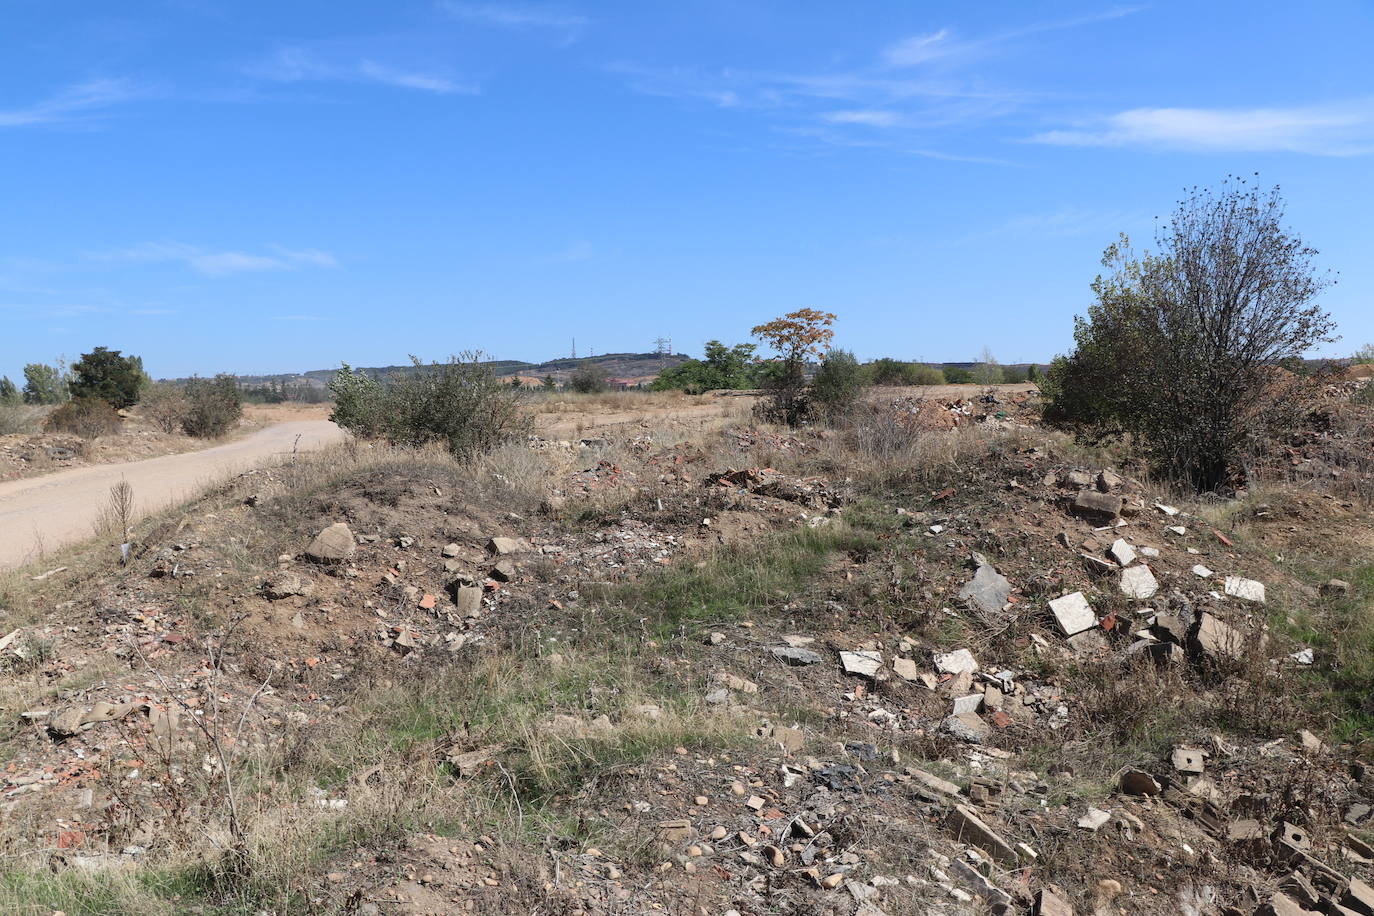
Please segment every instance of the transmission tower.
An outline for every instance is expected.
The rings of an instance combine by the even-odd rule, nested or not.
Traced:
[[[671,338],[667,338],[660,336],[654,340],[656,355],[661,357],[667,355],[671,355],[672,351],[672,347]]]

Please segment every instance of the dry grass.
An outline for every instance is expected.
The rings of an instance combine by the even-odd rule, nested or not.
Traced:
[[[0,435],[34,435],[42,432],[45,419],[52,409],[47,407],[23,405],[25,406],[0,406]]]

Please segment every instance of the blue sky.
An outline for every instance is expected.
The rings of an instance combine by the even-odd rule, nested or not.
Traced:
[[[1344,338],[1325,352],[1343,356],[1374,337],[1374,69],[1374,6],[1361,2],[1082,3],[684,0],[332,2],[7,0],[0,18],[0,374],[102,344],[141,354],[155,376],[386,364],[478,347],[502,359],[565,356],[575,336],[580,353],[647,349],[662,334],[693,354],[706,339],[745,340],[751,326],[803,305],[838,312],[836,342],[865,357],[971,360],[986,346],[1003,362],[1043,360],[1070,347],[1073,314],[1083,312],[1102,249],[1122,230],[1144,243],[1187,186],[1255,172],[1284,188],[1291,223],[1341,281],[1323,297]]]

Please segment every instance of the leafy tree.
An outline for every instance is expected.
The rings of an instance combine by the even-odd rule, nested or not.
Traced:
[[[956,366],[946,366],[943,370],[943,375],[947,384],[968,384],[974,381],[973,373],[968,369]]]
[[[494,375],[479,353],[465,353],[444,363],[424,364],[412,356],[414,371],[392,376],[385,384],[345,365],[329,385],[336,398],[332,421],[362,438],[382,438],[394,445],[416,446],[440,442],[455,456],[465,459],[486,452],[507,441],[524,436],[529,428],[528,418],[521,409],[521,395]]]
[[[23,399],[26,404],[59,404],[69,399],[68,374],[60,360],[57,365],[34,363],[26,365],[24,369],[25,385],[23,389]]]
[[[546,375],[542,381],[542,386],[544,390],[549,391],[556,389],[557,385],[556,381],[552,375]]]
[[[1026,380],[1030,382],[1035,382],[1039,380],[1041,376],[1041,372],[1037,364],[1030,364],[1025,370]]]
[[[1302,384],[1281,382],[1275,370],[1280,361],[1300,356],[1317,343],[1332,340],[1333,321],[1313,300],[1330,281],[1313,270],[1314,251],[1282,225],[1284,212],[1278,187],[1264,193],[1240,180],[1229,180],[1217,191],[1192,189],[1157,236],[1160,253],[1135,256],[1126,238],[1108,248],[1102,261],[1109,272],[1092,284],[1098,301],[1075,324],[1076,351],[1053,362],[1047,377],[1047,417],[1072,424],[1090,438],[1127,437],[1141,449],[1159,473],[1188,483],[1199,491],[1225,491],[1244,479],[1247,460],[1257,442],[1297,400]]]
[[[97,347],[91,352],[83,355],[72,367],[72,378],[69,384],[69,392],[73,398],[99,398],[117,409],[132,407],[137,402],[140,389],[150,381],[143,369],[141,358],[136,356],[123,357],[119,350],[111,350],[105,347]]]
[[[705,343],[703,360],[692,359],[663,370],[650,386],[651,390],[682,390],[690,394],[699,394],[705,391],[720,389],[739,389],[752,387],[755,381],[755,345],[746,343],[728,347],[716,339]]]
[[[804,417],[806,406],[802,393],[805,387],[805,364],[809,359],[822,357],[829,348],[833,335],[831,328],[836,316],[832,313],[805,308],[787,314],[770,322],[754,327],[751,333],[771,346],[779,355],[778,371],[768,381],[774,393],[774,409],[779,419],[791,425],[797,425]]]
[[[870,384],[878,386],[903,386],[916,384],[915,380],[917,367],[914,363],[905,362],[890,358],[879,358],[869,363],[865,368]]]
[[[0,405],[7,406],[13,406],[21,403],[21,396],[19,390],[12,380],[7,375],[0,378]]]
[[[594,363],[587,362],[580,365],[571,375],[569,383],[571,389],[579,393],[600,393],[608,390],[607,373],[603,367]]]
[[[864,373],[853,353],[847,350],[831,349],[825,357],[811,385],[811,397],[818,412],[823,416],[832,420],[839,418],[859,400],[864,386]]]

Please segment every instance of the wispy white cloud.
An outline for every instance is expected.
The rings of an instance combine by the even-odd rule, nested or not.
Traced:
[[[272,316],[271,320],[278,321],[307,322],[321,321],[324,320],[321,316],[305,314],[289,314],[285,315]]]
[[[589,23],[587,17],[551,7],[524,4],[465,2],[459,0],[439,0],[435,7],[448,15],[466,21],[484,25],[513,29],[543,29],[567,32],[579,30]]]
[[[1119,6],[1095,13],[1073,18],[1040,21],[978,38],[961,39],[949,28],[905,38],[891,44],[882,52],[881,59],[884,66],[895,69],[911,68],[940,61],[950,61],[989,52],[997,47],[1032,35],[1076,29],[1084,26],[1120,19],[1141,11],[1143,6]]]
[[[180,242],[149,242],[125,249],[91,254],[92,259],[106,262],[147,263],[179,262],[201,274],[208,276],[219,276],[249,272],[284,271],[307,267],[320,268],[332,268],[337,266],[337,260],[329,253],[316,249],[295,250],[271,245],[269,254],[234,251],[212,251]]]
[[[284,46],[276,49],[271,56],[250,66],[247,71],[256,78],[286,83],[309,82],[366,82],[439,94],[476,94],[480,91],[475,84],[459,81],[446,74],[390,66],[365,57],[338,62],[307,48],[298,46]]]
[[[893,111],[877,109],[852,109],[829,112],[821,115],[821,119],[829,124],[848,125],[859,125],[882,128],[900,126],[903,122],[902,116]]]
[[[1374,152],[1374,100],[1367,100],[1300,107],[1235,109],[1175,108],[1136,108],[1067,129],[1046,131],[1029,138],[1032,142],[1062,146],[1105,147],[1137,146],[1207,152],[1290,152],[1327,156],[1352,156]]]
[[[1071,29],[1132,15],[1139,7],[1120,7],[1073,19],[1041,21],[983,37],[963,38],[944,28],[903,38],[875,51],[869,63],[826,71],[780,72],[745,69],[693,70],[684,68],[656,69],[620,64],[612,68],[626,76],[632,88],[641,93],[708,103],[721,108],[757,111],[776,122],[778,129],[833,145],[883,146],[929,157],[1005,164],[1004,160],[931,149],[933,134],[981,125],[1025,109],[1038,96],[1014,83],[999,85],[989,78],[987,66],[972,67],[993,49],[1036,34]],[[873,137],[877,129],[893,136],[882,141]]]
[[[135,86],[127,80],[103,79],[80,83],[66,88],[28,107],[0,111],[0,127],[19,127],[57,123],[93,117],[103,109],[135,98],[140,94]]]

